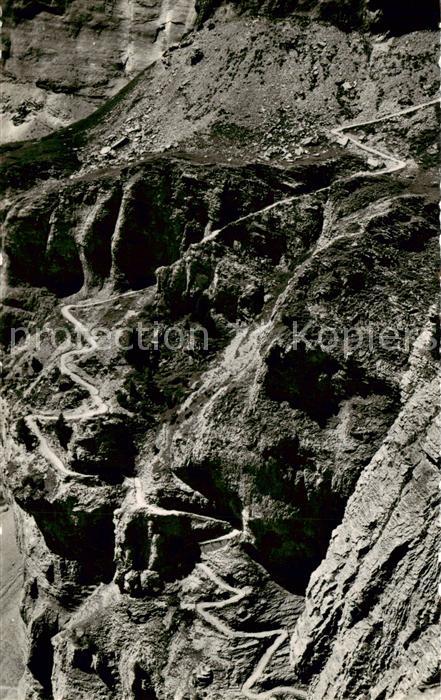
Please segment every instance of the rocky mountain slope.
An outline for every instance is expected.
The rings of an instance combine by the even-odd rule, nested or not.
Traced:
[[[166,48],[178,42],[195,21],[195,9],[191,0],[152,0],[104,0],[96,2],[81,0],[50,0],[46,2],[24,0],[20,2],[9,1],[3,6],[2,55],[3,60],[2,83],[3,109],[1,128],[3,142],[41,136],[90,114],[110,96],[116,93],[142,70],[158,59]]]
[[[3,147],[2,262],[2,455],[4,490],[14,511],[25,570],[21,613],[27,632],[26,672],[17,692],[24,700],[241,698],[376,699],[430,697],[437,680],[434,520],[437,505],[436,348],[438,99],[433,15],[406,10],[400,27],[390,22],[390,5],[361,4],[348,13],[346,3],[269,3],[196,4],[196,28],[90,116],[48,136]],[[75,3],[22,3],[11,32],[11,47],[27,28],[66,26]],[[117,21],[114,40],[99,32],[115,51],[127,50],[127,25]],[[74,42],[89,47],[96,19],[87,18]],[[102,68],[81,72],[76,76],[81,90]],[[102,100],[118,86],[108,68]],[[153,11],[139,6],[140,27]]]
[[[22,568],[22,558],[17,546],[14,524],[14,517],[11,509],[6,509],[3,505],[0,517],[2,543],[1,552],[1,617],[2,625],[0,675],[2,686],[14,686],[23,674],[25,666],[24,662],[26,653],[26,641],[25,628],[19,614],[19,605],[21,598],[23,573]],[[7,697],[4,688],[2,688],[0,697]]]

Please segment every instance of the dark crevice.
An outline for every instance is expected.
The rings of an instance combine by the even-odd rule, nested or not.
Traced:
[[[266,359],[268,369],[265,381],[266,394],[273,400],[280,402],[287,401],[292,407],[301,409],[321,426],[325,426],[330,417],[337,414],[342,401],[354,396],[366,397],[373,394],[391,396],[398,402],[398,395],[396,390],[384,381],[377,378],[368,376],[362,367],[358,366],[356,362],[349,360],[343,364],[319,347],[307,347],[302,341],[296,349],[285,352],[278,346],[273,347]]]
[[[285,589],[298,595],[304,595],[311,575],[318,567],[326,554],[333,530],[342,522],[345,504],[344,500],[329,490],[327,496],[319,494],[305,498],[303,504],[297,505],[298,515],[278,519],[276,514],[270,519],[256,519],[248,524],[254,537],[254,544],[245,544],[244,548],[251,557],[266,569],[273,579]]]
[[[119,284],[121,288],[127,287],[135,290],[154,285],[156,281],[155,271],[158,267],[171,264],[179,257],[182,233],[179,223],[174,221],[170,207],[171,192],[169,182],[160,179],[158,183],[155,179],[150,182],[138,181],[132,185],[131,190],[124,203],[124,231],[121,231],[119,240],[115,247],[114,260],[119,278]]]
[[[52,644],[52,639],[59,631],[57,618],[49,611],[45,611],[37,618],[32,623],[30,630],[30,637],[31,641],[28,659],[28,668],[43,688],[46,698],[50,699],[53,697],[52,686],[52,674],[54,658],[54,652]]]
[[[440,6],[438,0],[424,0],[418,3],[413,0],[369,0],[369,9],[374,11],[379,10],[380,14],[375,24],[375,29],[379,31],[388,31],[394,35],[398,35],[420,30],[431,30],[436,31],[440,21]]]
[[[102,204],[86,235],[84,242],[84,254],[93,277],[93,281],[102,284],[109,275],[111,270],[112,262],[111,245],[112,237],[117,221],[121,203],[121,192],[116,188]]]
[[[3,10],[4,16],[11,16],[14,23],[18,23],[24,20],[29,20],[44,12],[57,15],[63,15],[65,12],[71,0],[6,0]]]
[[[215,517],[231,523],[233,527],[242,527],[242,503],[237,490],[234,485],[229,485],[223,472],[222,467],[212,464],[208,465],[204,463],[187,465],[185,469],[179,472],[178,476],[186,482],[189,486],[203,495],[209,503],[211,511]]]
[[[76,507],[75,502],[71,499],[54,509],[53,505],[38,496],[44,484],[35,477],[28,480],[27,486],[34,489],[32,503],[29,499],[25,501],[16,495],[15,500],[20,507],[34,517],[37,525],[43,536],[47,546],[53,553],[68,561],[76,564],[78,580],[84,585],[100,583],[109,583],[113,578],[115,570],[114,553],[115,540],[113,518],[113,512],[108,510],[97,510],[93,512],[80,512]]]
[[[148,527],[144,515],[142,513],[133,515],[125,530],[124,541],[125,552],[128,558],[128,562],[131,568],[136,571],[141,571],[148,568],[149,560],[151,551],[150,540],[147,534]]]
[[[137,700],[157,700],[158,697],[156,693],[149,673],[142,668],[138,663],[135,663],[134,672],[134,678],[132,688],[133,697]]]
[[[9,222],[5,248],[9,261],[9,275],[11,284],[16,285],[28,284],[37,287],[45,287],[59,297],[66,297],[80,290],[84,282],[83,271],[71,223],[68,217],[64,219],[66,212],[56,210],[53,223],[51,220],[51,209],[53,205],[50,200],[46,200],[28,216],[16,217]]]

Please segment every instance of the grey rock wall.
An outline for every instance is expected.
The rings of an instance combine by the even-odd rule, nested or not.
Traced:
[[[141,0],[110,0],[99,2],[73,0],[68,3],[34,3],[10,4],[4,9],[2,90],[3,112],[1,127],[3,142],[39,137],[86,116],[119,90],[147,66],[159,58],[166,49],[177,41],[192,27],[195,16],[192,0],[156,0],[152,3]]]

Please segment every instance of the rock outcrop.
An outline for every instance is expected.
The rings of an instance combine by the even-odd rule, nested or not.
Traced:
[[[438,680],[438,618],[436,586],[436,562],[432,553],[437,549],[437,512],[439,508],[439,468],[437,464],[439,453],[438,387],[436,380],[430,384],[422,384],[406,404],[375,457],[363,473],[348,504],[342,524],[334,533],[326,558],[313,575],[306,594],[306,608],[296,627],[292,643],[292,661],[303,679],[313,679],[312,698],[336,698],[359,697],[382,698],[401,693],[400,697],[436,685]]]
[[[435,95],[434,34],[426,32],[388,38],[346,31],[316,18],[316,7],[275,20],[275,3],[265,3],[255,18],[252,6],[224,7],[87,119],[45,138],[4,148],[1,271],[2,413],[1,452],[5,493],[15,513],[25,565],[22,613],[28,641],[26,671],[19,692],[25,700],[167,698],[251,698],[285,697],[351,700],[410,697],[435,683],[434,633],[436,460],[433,303],[437,282],[438,191],[436,178],[439,111]],[[13,39],[31,22],[65,23],[77,2],[15,4]],[[76,39],[87,33],[98,31],[89,17]]]
[[[75,0],[55,2],[6,2],[3,8],[2,51],[3,66],[2,83],[3,112],[1,125],[3,142],[40,137],[88,115],[148,66],[156,61],[165,50],[177,42],[193,26],[195,15],[192,0],[156,0],[150,4],[142,0],[125,0],[94,2]]]

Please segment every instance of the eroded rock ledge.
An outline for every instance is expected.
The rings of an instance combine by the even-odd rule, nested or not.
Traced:
[[[142,121],[146,103],[158,93],[166,114],[162,91],[171,54],[88,124],[80,158],[65,163],[62,136],[9,150],[16,166],[5,176],[2,320],[2,458],[5,488],[15,511],[26,568],[22,614],[28,637],[27,671],[20,691],[27,700],[266,697],[270,694],[315,699],[397,698],[429,688],[435,676],[433,591],[436,577],[432,562],[436,448],[432,430],[436,357],[433,300],[437,282],[436,107],[428,58],[431,48],[417,35],[418,88],[407,85],[406,106],[397,101],[397,81],[389,83],[389,113],[374,101],[361,125],[362,91],[317,71],[313,90],[334,89],[330,110],[297,153],[284,160],[226,157],[213,133],[184,119],[178,109],[158,126],[164,138],[171,121],[181,125],[194,148],[152,154],[145,136],[121,143],[119,129],[128,117]],[[388,55],[385,73],[406,40],[377,45],[372,60],[363,36],[344,42],[341,31],[308,21],[308,33],[321,32],[341,50],[347,66],[359,53],[370,87],[376,83],[377,55]],[[191,43],[174,52],[177,63],[206,76]],[[94,328],[126,332],[134,347],[123,348],[91,333]],[[193,332],[197,340],[169,348],[164,340],[170,326],[186,341]],[[11,327],[27,329],[30,336],[8,349]],[[316,343],[323,327],[337,331],[336,343]],[[229,129],[236,155],[244,145],[239,130]],[[392,347],[378,341],[384,327],[395,331]],[[44,327],[63,336],[55,346],[41,331]],[[269,96],[269,66],[259,77]],[[241,111],[228,92],[229,115]],[[361,342],[346,345],[344,328]],[[216,103],[210,88],[204,110]],[[259,36],[271,25],[258,20]],[[357,116],[357,125],[335,128]],[[310,114],[325,110],[316,101]],[[293,20],[297,42],[302,33]],[[298,53],[306,61],[308,46]]]
[[[197,671],[198,614],[189,614],[188,593],[202,586],[202,600],[215,594],[197,575],[200,556],[224,579],[254,588],[243,623],[250,634],[273,617],[258,589],[269,585],[281,609],[292,611],[280,628],[300,639],[294,646],[299,692],[310,685],[318,698],[336,662],[331,658],[316,680],[326,654],[313,635],[332,640],[325,604],[327,580],[334,591],[341,575],[344,590],[335,601],[345,600],[349,611],[341,618],[349,628],[384,645],[384,667],[370,659],[362,682],[380,685],[379,671],[388,690],[406,688],[409,683],[393,672],[384,633],[370,620],[381,604],[393,615],[386,580],[392,589],[402,567],[423,566],[424,537],[418,525],[420,501],[405,500],[413,478],[426,490],[432,474],[432,463],[404,466],[402,501],[388,503],[400,483],[397,470],[404,454],[394,448],[396,431],[416,449],[408,413],[415,404],[413,380],[404,373],[409,362],[423,375],[431,365],[414,359],[404,341],[406,325],[425,326],[436,275],[418,276],[435,261],[436,207],[428,198],[408,191],[409,183],[398,176],[357,175],[363,161],[343,154],[281,172],[270,167],[205,166],[166,157],[113,175],[30,191],[6,218],[10,292],[4,301],[12,316],[39,325],[23,283],[50,309],[49,326],[60,324],[56,297],[69,296],[69,313],[85,326],[138,327],[208,328],[210,354],[201,347],[124,352],[114,348],[92,348],[84,360],[72,356],[67,366],[96,387],[112,415],[71,422],[69,413],[91,410],[91,396],[58,370],[66,349],[17,347],[6,380],[23,408],[30,400],[34,414],[62,409],[66,422],[39,426],[66,471],[49,462],[12,407],[15,440],[7,445],[8,483],[19,511],[28,564],[24,614],[30,637],[28,697],[130,697],[139,683],[166,698],[185,680],[178,674],[164,680],[168,665],[185,664]],[[338,322],[361,332],[387,324],[398,329],[402,343],[392,352],[361,345],[347,356],[341,342],[328,351],[313,345],[319,326]],[[243,683],[263,652],[252,646],[213,675],[212,693],[223,693],[229,686],[225,669],[233,667]],[[352,668],[346,675],[339,667],[329,681],[332,696],[360,697]],[[360,475],[360,480],[324,563],[308,588],[305,612],[293,632],[309,577],[325,555],[331,534]],[[342,574],[332,559],[342,537],[348,552],[358,552],[349,596],[344,581],[352,560],[345,555]],[[388,530],[403,511],[414,529],[388,548]],[[390,470],[394,469],[383,497],[369,490],[378,470]],[[234,530],[243,534],[217,553],[204,545]],[[291,682],[288,663],[277,666],[264,684]],[[351,526],[351,513],[361,514],[358,499],[365,500],[368,522],[362,543],[363,521]],[[158,632],[157,614],[171,606],[176,611],[163,631]],[[38,219],[41,235],[30,254],[27,230]],[[293,344],[292,323],[309,328],[300,345]],[[413,641],[408,653],[416,654],[419,622],[408,628]],[[400,377],[411,397],[402,409]],[[208,645],[204,663],[212,669],[214,648]],[[128,250],[143,267],[127,265]],[[424,411],[413,407],[411,414],[423,422]],[[126,645],[135,634],[137,653]],[[403,605],[413,594],[403,587]]]

